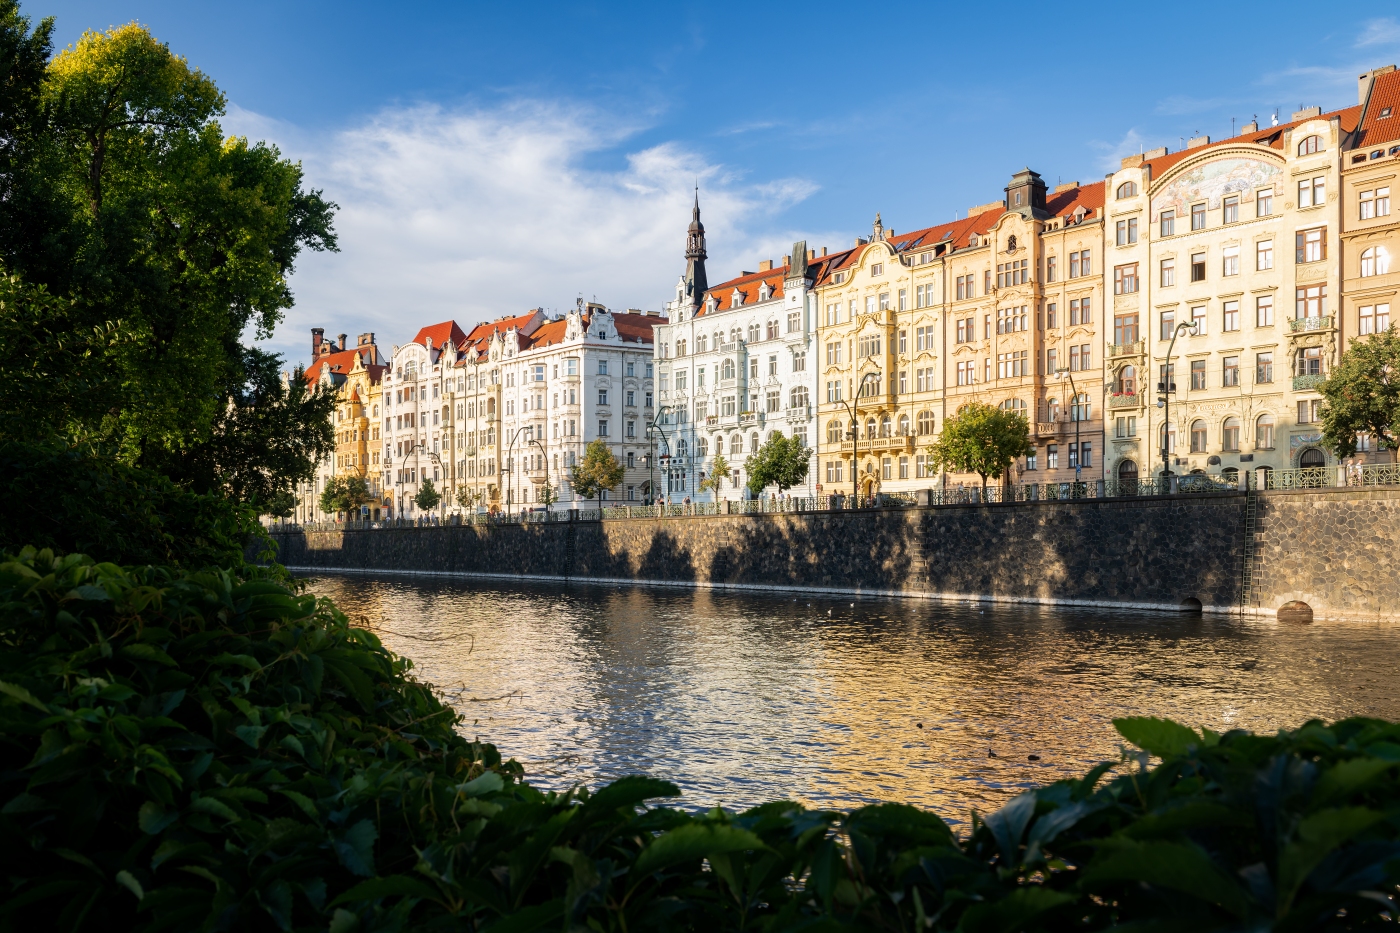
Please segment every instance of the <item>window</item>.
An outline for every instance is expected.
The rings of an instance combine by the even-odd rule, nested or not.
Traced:
[[[834,341],[826,343],[826,365],[830,366],[840,364],[841,360],[843,345],[843,341]],[[726,371],[728,371],[728,363],[726,363]]]
[[[1075,396],[1071,401],[1070,420],[1080,422],[1091,420],[1092,416],[1090,397],[1087,393],[1082,393]],[[1084,348],[1087,357],[1088,346]]]
[[[1116,315],[1114,319],[1114,344],[1124,346],[1134,343],[1138,340],[1138,314],[1132,314]]]
[[[1175,312],[1162,312],[1160,322],[1159,336],[1161,340],[1169,341],[1175,333]]]
[[[1302,424],[1317,423],[1320,419],[1320,400],[1301,400],[1297,402],[1297,423]]]
[[[890,293],[886,292],[881,292],[878,297],[878,307],[880,311],[886,311],[890,310]]]
[[[768,374],[771,376],[777,376],[779,371],[778,363],[778,359],[777,355],[770,355],[768,362]]]
[[[1070,303],[1069,320],[1069,326],[1092,324],[1091,298],[1087,297],[1081,299],[1072,299]]]
[[[1054,444],[1048,444],[1046,450],[1047,469],[1058,469],[1059,464],[1058,449],[1058,445]]]
[[[781,399],[780,392],[776,390],[771,390],[766,393],[766,413],[775,413],[781,411]]]
[[[873,263],[870,268],[870,273],[871,277],[876,277],[883,274],[883,263]]]
[[[801,311],[793,311],[788,313],[786,320],[787,321],[786,328],[787,333],[793,333],[801,330]],[[698,342],[703,350],[703,338]]]
[[[996,281],[998,288],[1022,284],[1029,281],[1029,259],[997,264]]]
[[[1240,330],[1240,324],[1239,303],[1236,299],[1223,302],[1222,309],[1222,330],[1226,332]]]
[[[915,331],[915,352],[934,349],[934,328],[930,327],[918,327]]]
[[[1115,436],[1119,438],[1136,437],[1137,420],[1135,416],[1117,417],[1115,424]]]
[[[749,375],[751,380],[757,381],[759,374],[759,357],[755,356],[749,358]]]
[[[1299,319],[1317,318],[1326,313],[1326,284],[1298,287],[1295,293],[1295,317]]]
[[[1117,199],[1123,199],[1136,196],[1139,191],[1135,182],[1127,181],[1118,186],[1116,193]]]
[[[826,325],[832,326],[840,323],[840,302],[828,304],[826,308]]]
[[[1205,335],[1208,331],[1206,317],[1207,313],[1206,306],[1196,306],[1191,309],[1192,323],[1192,327],[1191,336],[1197,336]]]
[[[1382,333],[1389,329],[1389,313],[1390,307],[1388,303],[1369,305],[1359,307],[1359,334],[1364,335]]]
[[[827,381],[827,402],[838,402],[842,400],[842,388],[843,384],[841,379]]]
[[[934,298],[933,285],[918,285],[915,289],[915,308],[921,308],[928,307],[934,305]]]
[[[1230,417],[1225,420],[1222,427],[1222,450],[1233,452],[1240,450],[1240,422],[1238,418]]]
[[[795,409],[805,409],[809,402],[808,390],[806,386],[797,386],[792,389],[790,393],[790,408]]]
[[[607,437],[608,435],[609,422],[606,420],[598,420],[598,437]]]
[[[1360,276],[1365,277],[1389,274],[1390,258],[1388,250],[1383,245],[1365,249],[1361,254]]]
[[[1239,220],[1239,207],[1240,199],[1238,195],[1232,195],[1224,198],[1222,204],[1222,223],[1227,224],[1234,223]]]
[[[860,337],[858,345],[858,358],[863,359],[873,356],[878,356],[881,352],[881,335],[869,335]]]
[[[960,319],[956,322],[956,342],[961,344],[973,341],[975,337],[974,319],[970,318]]]
[[[900,370],[898,377],[898,394],[907,394],[909,390],[908,387],[908,374],[907,370]]]
[[[1190,389],[1194,391],[1203,390],[1206,388],[1206,360],[1193,360],[1190,364]]]
[[[1256,354],[1256,369],[1255,382],[1258,384],[1267,384],[1273,382],[1273,352],[1260,352]]]
[[[900,456],[898,459],[898,475],[900,479],[909,479],[909,461],[907,456]]]
[[[1222,385],[1228,387],[1239,385],[1239,356],[1227,356],[1223,358],[1222,377]]]
[[[1256,271],[1265,271],[1273,268],[1273,240],[1259,241],[1256,245]]]
[[[793,372],[805,372],[806,351],[798,351],[793,354],[793,359],[792,368]]]
[[[1222,275],[1227,276],[1239,275],[1239,269],[1240,247],[1236,245],[1225,247],[1222,251]]]
[[[1069,274],[1070,278],[1092,275],[1092,264],[1089,250],[1084,250],[1070,253],[1070,270]]]
[[[1190,453],[1204,453],[1207,447],[1207,430],[1206,423],[1199,419],[1192,422],[1190,428]]]
[[[1046,279],[1047,283],[1054,283],[1057,279],[1057,258],[1053,255],[1046,258]]]
[[[1272,215],[1272,206],[1273,192],[1272,188],[1267,188],[1256,191],[1256,217],[1263,217]]]
[[[934,417],[932,413],[928,411],[921,411],[916,418],[916,429],[918,434],[922,436],[932,435],[934,428]]]
[[[1114,293],[1118,295],[1136,293],[1138,289],[1138,280],[1137,276],[1138,268],[1137,262],[1116,266],[1114,270]]]
[[[1206,279],[1206,253],[1196,253],[1191,255],[1191,282],[1200,282]]]
[[[1274,322],[1274,301],[1272,295],[1264,295],[1256,299],[1256,327],[1272,327]]]
[[[974,384],[975,380],[975,361],[966,361],[957,363],[957,385],[961,386]]]
[[[1138,221],[1136,217],[1118,221],[1116,225],[1116,244],[1120,246],[1135,244],[1138,239]]]
[[[1321,261],[1326,259],[1326,227],[1318,227],[1299,231],[1295,235],[1295,261],[1300,264]]]
[[[1029,375],[1028,356],[1028,351],[997,354],[997,378],[1012,378]]]
[[[765,335],[765,339],[771,340],[779,337],[779,325],[777,320],[770,320],[766,322]]]
[[[597,374],[599,375],[608,375],[608,359],[598,359]]]
[[[1300,348],[1297,352],[1297,376],[1316,376],[1322,374],[1321,366],[1322,350],[1318,346],[1309,348]]]
[[[898,310],[902,311],[907,310],[907,289],[902,288],[898,290]]]
[[[1197,230],[1204,229],[1206,225],[1206,204],[1202,203],[1191,206],[1191,230]]]
[[[983,294],[987,294],[991,292],[992,288],[992,269],[988,269],[984,271],[983,278]]]
[[[892,461],[890,457],[882,457],[881,472],[881,478],[887,480],[892,478]]]
[[[1052,330],[1058,328],[1057,317],[1057,303],[1051,302],[1046,305],[1046,327]]]
[[[1015,307],[998,309],[997,316],[997,334],[1005,334],[1028,330],[1028,306]]]
[[[1305,208],[1324,205],[1326,201],[1325,184],[1326,176],[1317,176],[1310,179],[1303,179],[1298,182],[1298,208]]]
[[[1167,210],[1160,213],[1159,218],[1159,230],[1160,236],[1165,237],[1173,235],[1174,231],[1175,210]]]
[[[1174,285],[1175,275],[1175,265],[1174,258],[1167,258],[1160,261],[1160,285],[1163,287],[1169,287]]]
[[[1046,350],[1046,366],[1044,372],[1046,374],[1052,374],[1058,371],[1058,362],[1057,349],[1051,348]]]
[[[1316,135],[1311,135],[1302,140],[1297,147],[1297,155],[1302,156],[1318,152],[1322,147],[1322,141],[1320,136]]]
[[[1256,421],[1256,428],[1255,445],[1256,449],[1274,449],[1275,418],[1271,415],[1266,414],[1260,416]]]
[[[1070,363],[1069,370],[1074,371],[1088,370],[1092,368],[1091,355],[1091,345],[1087,344],[1081,345],[1072,345],[1070,348]]]

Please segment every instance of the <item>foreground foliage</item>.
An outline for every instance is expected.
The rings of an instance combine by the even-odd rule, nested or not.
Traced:
[[[1083,930],[1130,924],[1146,929],[1350,929],[1392,921],[1400,872],[1400,727],[1373,719],[1311,724],[1277,736],[1200,733],[1161,719],[1120,719],[1118,728],[1141,752],[1023,795],[975,822],[964,839],[931,813],[891,803],[840,814],[777,801],[740,814],[647,807],[644,801],[677,795],[674,785],[646,777],[624,778],[594,792],[540,793],[494,747],[459,736],[460,721],[410,669],[326,601],[294,593],[256,571],[187,573],[156,567],[127,569],[29,550],[0,566],[0,740],[6,744],[0,790],[3,929],[497,930]]]

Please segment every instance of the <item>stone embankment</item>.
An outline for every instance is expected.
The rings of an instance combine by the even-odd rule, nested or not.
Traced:
[[[298,570],[334,570],[814,591],[1160,610],[1249,611],[1291,618],[1374,620],[1400,619],[1400,488],[1351,488],[938,506],[896,509],[334,531],[276,532],[280,561]]]

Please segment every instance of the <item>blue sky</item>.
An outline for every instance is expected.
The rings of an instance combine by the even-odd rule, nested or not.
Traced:
[[[680,273],[691,186],[698,176],[710,244],[712,282],[782,256],[796,238],[837,249],[868,230],[875,211],[897,232],[943,221],[998,197],[1011,173],[1028,164],[1049,181],[1100,179],[1123,155],[1201,135],[1229,136],[1232,126],[1318,104],[1328,109],[1356,103],[1356,76],[1367,67],[1400,62],[1400,15],[1384,4],[1345,5],[1180,3],[1130,15],[1122,4],[792,4],[534,4],[200,3],[157,0],[35,0],[24,7],[29,16],[55,15],[60,46],[90,29],[136,20],[216,80],[229,99],[227,131],[270,140],[304,163],[309,181],[340,204],[341,254],[304,256],[292,283],[298,300],[270,344],[295,359],[305,358],[309,326],[353,334],[374,329],[386,350],[424,324],[452,317],[465,325],[534,306],[563,310],[580,295],[617,307],[659,308]]]

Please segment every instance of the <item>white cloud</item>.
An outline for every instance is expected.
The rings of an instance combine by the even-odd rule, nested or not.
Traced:
[[[1366,22],[1362,32],[1354,44],[1358,47],[1367,47],[1381,45],[1400,44],[1400,22],[1391,17],[1373,19]]]
[[[795,177],[755,183],[674,143],[623,151],[637,127],[606,114],[523,101],[495,110],[452,110],[431,106],[386,110],[349,129],[319,137],[247,111],[231,109],[225,129],[276,143],[306,166],[307,183],[338,203],[339,254],[302,254],[292,284],[298,302],[269,344],[294,360],[306,358],[309,327],[324,326],[329,333],[376,331],[382,348],[410,339],[419,327],[452,317],[464,326],[537,306],[563,310],[580,295],[619,308],[659,309],[684,268],[684,236],[697,177],[709,243],[711,280],[734,274],[765,256],[779,259],[797,236],[777,229],[777,213],[814,193],[816,185]]]
[[[1121,161],[1124,156],[1142,153],[1148,148],[1142,135],[1135,129],[1131,129],[1116,143],[1100,141],[1088,142],[1089,147],[1101,153],[1096,159],[1096,167],[1103,172],[1112,172],[1121,169]]]

